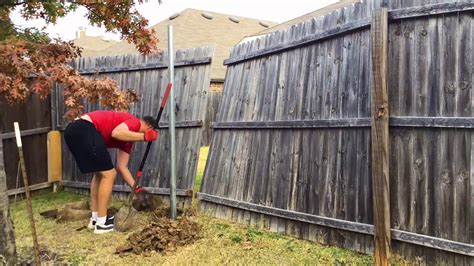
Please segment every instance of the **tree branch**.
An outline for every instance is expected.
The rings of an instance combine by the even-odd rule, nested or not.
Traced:
[[[6,3],[0,3],[0,7],[8,6],[9,7],[13,7],[21,5],[26,4],[26,1],[22,1],[24,2],[20,2]]]

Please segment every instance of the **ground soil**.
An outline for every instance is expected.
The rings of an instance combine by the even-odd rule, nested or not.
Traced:
[[[163,253],[167,251],[174,251],[178,247],[185,246],[194,243],[200,236],[201,227],[194,219],[194,214],[190,211],[179,211],[177,219],[173,220],[169,218],[169,208],[162,208],[157,210],[151,215],[149,223],[144,229],[131,235],[128,239],[128,243],[124,246],[118,247],[116,253],[121,254],[132,252],[136,254],[141,254],[145,252],[150,252],[154,251]]]

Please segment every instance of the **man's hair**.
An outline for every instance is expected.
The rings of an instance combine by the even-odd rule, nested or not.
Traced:
[[[155,127],[156,119],[151,116],[145,116],[141,119],[148,124],[153,127]]]

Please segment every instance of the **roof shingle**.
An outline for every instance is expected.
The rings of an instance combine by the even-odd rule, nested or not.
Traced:
[[[264,25],[275,26],[277,23],[242,17],[198,10],[194,9],[186,9],[177,16],[175,14],[153,26],[160,41],[157,47],[163,50],[167,50],[167,29],[168,25],[173,25],[174,33],[174,45],[175,49],[181,49],[211,46],[215,47],[215,53],[212,64],[211,77],[214,81],[224,79],[226,68],[222,62],[229,57],[230,51],[243,37],[259,32],[266,28]],[[99,50],[84,49],[84,56],[94,56],[117,55],[137,53],[134,45],[122,41]],[[205,18],[203,12],[205,16],[209,16],[212,18]]]

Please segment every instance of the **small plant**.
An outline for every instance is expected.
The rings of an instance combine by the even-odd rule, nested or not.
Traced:
[[[255,241],[257,237],[259,237],[263,235],[264,234],[257,229],[251,226],[248,226],[247,229],[246,235],[247,241],[255,242],[253,241]]]
[[[73,256],[69,257],[69,263],[71,263],[71,265],[79,265],[83,264],[84,260],[85,262],[86,257],[83,255],[71,255]]]
[[[297,248],[297,246],[294,240],[293,239],[286,242],[286,248],[290,251],[295,251],[295,248]]]
[[[285,237],[286,236],[282,233],[272,233],[268,236],[272,239],[281,240],[279,239],[284,239]]]
[[[226,224],[218,223],[214,225],[216,226],[215,227],[219,230],[224,231],[228,229],[229,229],[230,225]]]
[[[235,243],[241,243],[242,241],[243,240],[241,235],[237,234],[232,234],[230,237],[231,241],[233,241]]]

